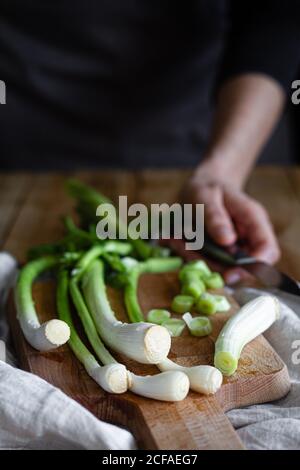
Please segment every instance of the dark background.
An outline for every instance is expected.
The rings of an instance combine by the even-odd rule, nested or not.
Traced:
[[[258,164],[274,164],[283,165],[300,164],[300,105],[294,105],[291,101],[289,96],[285,110],[281,119],[268,142],[259,157]]]

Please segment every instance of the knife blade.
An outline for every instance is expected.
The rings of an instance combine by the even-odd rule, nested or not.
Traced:
[[[255,258],[248,255],[236,244],[226,248],[216,244],[208,235],[205,235],[203,248],[200,250],[202,254],[219,262],[223,265],[242,268],[250,273],[268,288],[275,288],[300,297],[300,286],[298,282],[286,274],[280,271],[274,267]]]

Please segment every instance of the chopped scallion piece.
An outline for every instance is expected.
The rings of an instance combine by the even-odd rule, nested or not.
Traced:
[[[183,283],[182,290],[182,294],[186,295],[191,296],[195,299],[200,298],[201,294],[205,292],[205,285],[201,279],[196,279],[198,280],[191,280]]]
[[[192,296],[184,295],[178,295],[174,297],[171,308],[174,312],[182,314],[190,310],[192,307],[194,303],[194,299]]]
[[[203,313],[207,315],[211,315],[214,314],[217,310],[217,303],[215,299],[215,296],[209,293],[203,293],[200,297],[196,304],[196,309],[199,313]]]
[[[184,283],[193,281],[197,281],[202,278],[201,277],[199,271],[196,270],[191,267],[188,267],[188,265],[186,265],[180,270],[179,274],[179,278],[182,283]]]
[[[169,319],[171,315],[169,311],[162,309],[153,309],[149,311],[147,317],[148,322],[157,324],[161,325],[161,324]]]
[[[187,264],[180,270],[179,277],[181,281],[184,281],[189,272],[196,272],[200,278],[202,278],[209,277],[212,273],[208,266],[207,265],[203,260],[197,260],[191,262]]]
[[[163,325],[169,332],[172,337],[176,337],[180,336],[183,331],[185,327],[185,322],[179,319],[171,318],[162,323],[162,327]]]
[[[207,276],[204,280],[205,284],[208,289],[219,289],[224,287],[224,282],[222,277],[219,273],[215,272],[216,273],[212,273],[208,278]]]
[[[210,320],[206,317],[201,317],[201,316],[193,318],[191,314],[188,312],[183,315],[183,319],[187,325],[191,334],[194,336],[205,336],[209,335],[212,331],[212,326]]]
[[[217,303],[217,312],[224,312],[230,310],[231,306],[228,300],[225,296],[219,295],[214,295],[215,299],[215,300]]]

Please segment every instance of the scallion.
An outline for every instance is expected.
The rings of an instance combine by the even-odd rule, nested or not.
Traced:
[[[190,332],[193,336],[198,336],[200,337],[209,335],[212,331],[212,326],[210,320],[206,317],[199,316],[197,317],[192,317],[192,315],[188,312],[187,311],[182,317],[184,321],[188,327]]]
[[[194,303],[194,299],[192,296],[184,295],[178,295],[173,298],[173,300],[171,306],[171,310],[177,313],[182,314],[188,311],[190,311]]]
[[[169,351],[171,342],[169,334],[166,329],[158,325],[153,325],[149,323],[143,322],[131,324],[123,323],[117,320],[114,313],[111,308],[106,295],[106,289],[104,281],[104,275],[103,262],[100,260],[95,260],[83,276],[82,285],[84,296],[98,331],[105,343],[115,350],[141,363],[156,363],[166,357]]]
[[[162,323],[162,327],[163,325],[169,332],[172,338],[173,337],[177,337],[181,335],[185,327],[185,323],[182,320],[174,318],[170,318]]]
[[[224,287],[224,282],[222,277],[219,273],[215,272],[209,276],[204,278],[204,282],[207,288],[210,289],[220,289]]]
[[[48,351],[56,348],[66,343],[70,336],[70,328],[65,322],[58,319],[52,319],[40,325],[32,296],[32,286],[34,281],[42,272],[50,270],[59,265],[59,258],[55,256],[46,256],[41,258],[31,261],[20,270],[15,291],[15,299],[18,319],[25,337],[32,347],[41,351]]]
[[[202,294],[196,303],[195,307],[198,312],[203,314],[210,315],[214,314],[217,310],[217,303],[215,299],[214,295],[211,294],[206,292]]]
[[[162,309],[153,309],[149,311],[147,315],[147,320],[148,322],[161,325],[164,322],[169,319],[171,315],[169,311]]]
[[[116,362],[98,338],[92,323],[89,318],[89,314],[84,304],[80,294],[80,292],[78,297],[77,286],[73,287],[73,298],[76,298],[76,305],[86,332],[91,340],[92,337],[93,344],[101,360],[106,365],[101,366],[84,344],[79,337],[76,331],[71,315],[68,295],[69,287],[68,273],[65,271],[61,271],[58,276],[57,299],[57,308],[60,319],[69,325],[71,333],[68,343],[77,358],[84,366],[88,374],[105,390],[112,393],[124,393],[128,387],[128,382],[127,371],[125,366]]]
[[[228,300],[225,296],[221,295],[214,295],[215,300],[217,304],[216,308],[217,310],[217,312],[225,312],[229,310],[230,310],[231,306]]]
[[[187,281],[183,284],[181,292],[184,295],[192,296],[194,299],[198,299],[201,295],[201,294],[205,292],[205,285],[201,279],[196,279],[198,280],[193,280]]]
[[[278,300],[274,296],[266,295],[262,295],[247,303],[235,314],[227,321],[220,333],[215,344],[215,348],[214,365],[225,375],[231,375],[236,371],[238,364],[238,360],[245,345],[271,326],[274,321],[279,318],[279,313],[280,309]]]

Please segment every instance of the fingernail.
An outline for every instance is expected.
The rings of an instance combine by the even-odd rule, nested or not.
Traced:
[[[227,284],[234,284],[240,281],[241,279],[241,277],[239,273],[235,272],[233,273],[229,273],[231,274],[226,275],[226,280]]]
[[[235,239],[234,234],[230,228],[225,227],[221,227],[216,230],[216,236],[220,244],[221,243],[226,243],[226,244],[230,243],[234,243]]]

